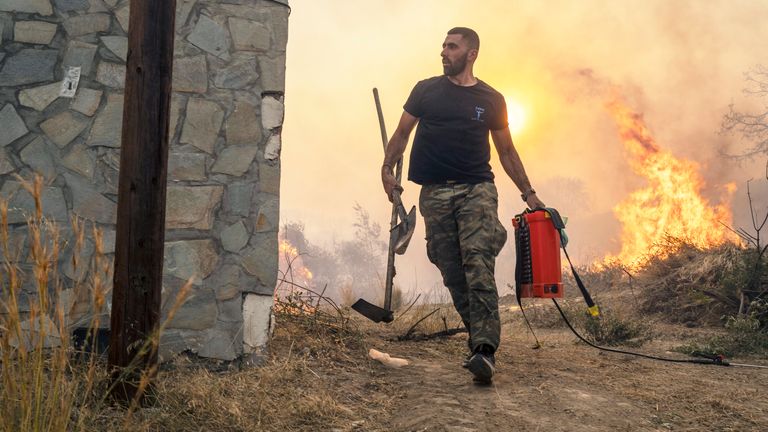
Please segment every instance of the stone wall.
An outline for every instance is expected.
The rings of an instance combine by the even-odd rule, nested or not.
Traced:
[[[167,203],[167,224],[165,254],[164,303],[191,277],[195,276],[192,295],[170,324],[163,340],[163,356],[188,350],[201,356],[231,361],[244,354],[258,354],[266,342],[277,269],[280,156],[288,17],[287,0],[231,0],[213,1],[177,0],[176,30]],[[63,239],[70,237],[69,218],[74,215],[103,229],[105,253],[114,254],[116,202],[129,11],[129,0],[0,0],[0,195],[8,200],[12,242],[24,258],[29,236],[23,220],[35,206],[14,175],[30,179],[35,171],[46,177],[43,200],[46,217],[61,226]],[[88,278],[87,272],[71,268],[71,245],[60,254],[64,288],[68,291]],[[67,309],[75,318],[88,312],[88,299],[74,293]],[[81,262],[88,262],[94,252],[93,239],[88,238],[79,254]],[[79,71],[79,82],[62,85],[65,76],[76,77]],[[18,266],[30,268],[23,257]]]

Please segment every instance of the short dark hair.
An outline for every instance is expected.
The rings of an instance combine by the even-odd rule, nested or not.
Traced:
[[[480,42],[478,34],[473,30],[469,28],[463,27],[454,27],[447,32],[447,34],[458,34],[462,36],[467,42],[470,49],[475,49],[479,50]]]

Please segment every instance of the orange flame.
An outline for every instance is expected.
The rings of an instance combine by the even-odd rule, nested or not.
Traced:
[[[736,188],[735,184],[731,183],[724,186],[721,204],[713,206],[700,194],[706,183],[699,173],[699,165],[692,161],[676,158],[657,144],[646,125],[641,114],[634,112],[619,98],[615,98],[606,106],[619,128],[619,135],[630,155],[630,165],[633,171],[646,179],[649,186],[632,192],[628,198],[614,207],[614,212],[622,225],[621,250],[617,255],[605,257],[607,261],[617,261],[628,266],[635,266],[668,237],[682,239],[698,247],[706,248],[720,245],[732,237],[729,232],[722,224],[731,224],[730,199]],[[663,255],[665,251],[659,250],[656,255]]]
[[[305,266],[298,250],[286,239],[280,239],[279,246],[280,263],[281,273],[284,273],[286,279],[295,279],[291,282],[307,285],[310,283],[313,277],[313,273]]]
[[[279,247],[279,275],[274,295],[275,299],[274,312],[296,315],[313,314],[315,310],[312,294],[309,290],[312,284],[313,274],[305,265],[302,259],[302,255],[280,232]]]

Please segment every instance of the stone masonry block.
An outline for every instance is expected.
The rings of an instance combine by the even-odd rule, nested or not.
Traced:
[[[167,193],[166,224],[168,229],[185,228],[209,230],[213,227],[213,212],[220,204],[223,191],[223,186],[168,186]]]
[[[230,32],[232,37],[235,50],[253,51],[264,52],[268,51],[271,45],[271,37],[272,33],[270,28],[265,24],[244,19],[232,17],[228,21]]]
[[[200,98],[189,98],[187,105],[187,114],[181,137],[180,142],[184,144],[190,144],[197,148],[210,154],[213,154],[214,146],[220,130],[224,116],[223,110],[217,103]]]
[[[58,27],[56,24],[40,21],[16,21],[14,28],[14,38],[15,42],[48,45],[54,37]]]
[[[0,111],[0,132],[0,147],[10,144],[17,139],[26,135],[29,131],[24,122],[11,104],[6,104]]]

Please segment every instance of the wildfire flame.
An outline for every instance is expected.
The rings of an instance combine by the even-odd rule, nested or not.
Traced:
[[[305,285],[309,285],[313,277],[312,272],[305,266],[298,250],[286,239],[281,239],[279,243],[280,269],[284,275],[284,279],[290,279],[292,282]]]
[[[699,165],[692,161],[677,158],[659,146],[651,134],[643,119],[642,114],[633,111],[619,98],[614,98],[606,106],[618,126],[620,137],[630,155],[630,165],[633,171],[646,179],[649,186],[632,192],[628,198],[614,207],[614,212],[622,225],[621,239],[622,243],[621,251],[616,255],[607,257],[607,261],[617,261],[628,266],[634,266],[651,251],[663,256],[664,250],[654,251],[654,247],[660,244],[667,237],[682,239],[698,247],[706,248],[720,245],[730,238],[730,233],[722,224],[730,224],[733,217],[729,208],[730,198],[737,188],[733,182],[724,186],[720,205],[713,206],[700,194],[706,183],[699,173]]]
[[[279,241],[279,274],[274,296],[275,298],[274,311],[294,315],[302,315],[315,313],[315,308],[312,293],[308,290],[312,285],[313,274],[304,264],[301,253],[286,239],[282,237],[282,232]]]

